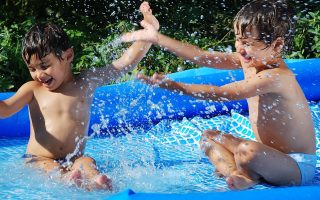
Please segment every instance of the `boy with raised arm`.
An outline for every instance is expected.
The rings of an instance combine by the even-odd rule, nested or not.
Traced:
[[[88,190],[95,189],[103,189],[112,190],[112,185],[110,179],[105,175],[99,172],[93,158],[84,155],[84,151],[89,127],[90,109],[94,92],[97,87],[110,83],[135,67],[149,49],[152,44],[144,42],[135,42],[120,58],[116,60],[109,66],[87,70],[78,76],[74,75],[71,70],[71,64],[73,60],[74,53],[66,33],[57,25],[50,23],[33,26],[24,38],[23,43],[22,56],[29,70],[33,80],[22,85],[16,93],[11,97],[0,102],[0,118],[7,117],[17,112],[27,104],[29,105],[30,127],[30,136],[27,147],[26,153],[24,156],[26,163],[39,168],[47,172],[51,172],[55,170],[60,173],[63,180],[69,180],[73,183]],[[141,4],[140,8],[145,20],[152,24],[156,30],[159,28],[159,23],[153,15],[148,3],[145,2]]]
[[[145,29],[123,35],[122,40],[127,41],[138,40],[151,42],[159,45],[179,56],[200,65],[223,69],[235,69],[242,68],[244,73],[244,80],[235,82],[221,86],[188,84],[181,83],[170,80],[164,76],[156,74],[152,77],[141,75],[137,77],[149,84],[158,86],[198,98],[220,101],[246,99],[249,107],[249,119],[257,141],[249,141],[215,130],[204,130],[201,146],[219,173],[226,177],[226,181],[230,189],[246,189],[262,181],[275,185],[301,185],[310,184],[315,176],[316,158],[315,152],[316,148],[314,126],[308,104],[304,94],[295,77],[281,57],[281,52],[288,49],[294,33],[293,12],[285,0],[256,0],[247,4],[239,11],[234,20],[234,28],[236,40],[235,44],[236,52],[230,53],[210,52],[200,49],[195,46],[172,39],[158,32],[147,23],[143,24]]]

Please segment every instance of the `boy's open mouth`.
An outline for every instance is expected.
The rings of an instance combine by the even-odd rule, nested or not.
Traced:
[[[50,79],[43,81],[42,80],[42,84],[46,85],[44,86],[49,86],[51,84],[53,80],[53,78],[50,78]]]
[[[242,57],[245,62],[250,62],[252,59],[252,57],[246,54],[247,55],[241,54]]]

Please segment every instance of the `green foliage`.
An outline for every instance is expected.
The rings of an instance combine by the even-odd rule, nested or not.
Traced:
[[[117,39],[121,33],[126,32],[133,30],[133,26],[126,21],[121,21],[116,24],[109,24],[105,29],[113,30],[113,34],[109,35],[97,42],[91,40],[86,42],[83,37],[82,37],[84,33],[74,30],[68,30],[67,32],[69,36],[71,33],[71,39],[73,44],[76,44],[81,51],[78,51],[75,49],[76,54],[74,62],[75,63],[74,70],[75,72],[79,72],[85,69],[92,67],[100,67],[109,64],[120,56],[126,48],[128,46],[124,46],[124,44],[117,43]]]
[[[21,54],[21,43],[22,37],[30,27],[32,23],[32,19],[27,20],[20,24],[13,24],[9,26],[5,26],[4,22],[0,22],[0,79],[1,77],[0,84],[0,89],[3,91],[7,91],[11,89],[18,89],[13,86],[18,85],[22,85],[25,81],[29,79],[29,74],[22,59]]]
[[[75,54],[73,65],[74,74],[91,67],[104,66],[120,56],[128,44],[118,44],[114,41],[121,33],[140,28],[136,25],[142,19],[137,10],[142,0],[119,1],[113,0],[87,0],[81,3],[77,0],[3,0],[0,5],[0,91],[16,91],[22,84],[30,79],[29,73],[21,57],[21,39],[33,24],[38,23],[52,21],[59,24],[65,29],[71,40]],[[186,2],[182,0],[171,1],[167,0],[151,0],[149,2],[161,25],[161,32],[182,41],[188,42],[207,50],[230,51],[234,45],[234,36],[232,30],[232,20],[239,9],[251,0],[235,0],[231,1],[209,0],[194,0]],[[317,0],[300,1],[290,1],[299,12],[295,38],[293,52],[285,56],[289,58],[306,58],[319,57],[320,41],[320,5]],[[137,69],[122,78],[121,82],[128,79],[137,72],[151,75],[156,72],[165,73],[171,73],[196,67],[192,63],[183,60],[154,45],[139,65]]]
[[[305,16],[300,13],[298,22],[297,23],[296,32],[295,37],[293,42],[294,48],[293,52],[289,55],[288,54],[288,58],[312,58],[316,57],[319,58],[320,56],[320,11],[316,11],[318,12],[308,12]]]

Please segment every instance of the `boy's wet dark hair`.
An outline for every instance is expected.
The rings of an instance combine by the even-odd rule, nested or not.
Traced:
[[[66,33],[62,28],[55,24],[51,23],[44,24],[38,24],[33,26],[25,36],[22,43],[22,56],[25,61],[29,64],[32,55],[37,55],[39,59],[40,59],[51,53],[58,57],[56,58],[62,59],[62,52],[66,50],[71,47],[68,37]]]
[[[245,33],[254,29],[258,32],[258,36],[257,40],[262,41],[267,44],[267,47],[269,47],[273,41],[280,37],[284,38],[284,51],[291,51],[291,44],[294,34],[294,27],[295,23],[294,10],[288,4],[286,0],[254,0],[243,7],[237,14],[234,19],[234,24],[236,28],[236,34],[241,34],[241,36],[246,37]]]

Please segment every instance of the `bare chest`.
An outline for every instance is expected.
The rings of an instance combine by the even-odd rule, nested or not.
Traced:
[[[89,104],[88,99],[81,97],[65,95],[66,94],[53,94],[55,95],[51,95],[47,98],[42,96],[36,100],[38,104],[38,108],[40,112],[44,115],[53,117],[57,117],[73,119],[75,120],[83,118],[88,112],[89,108]],[[36,104],[35,107],[37,107]]]
[[[35,134],[42,133],[49,133],[56,136],[60,135],[64,137],[68,135],[81,135],[85,134],[88,125],[90,109],[91,99],[80,93],[82,91],[76,92],[64,93],[44,91],[34,93],[34,98],[29,105],[29,109],[31,122],[31,125],[34,130]]]

